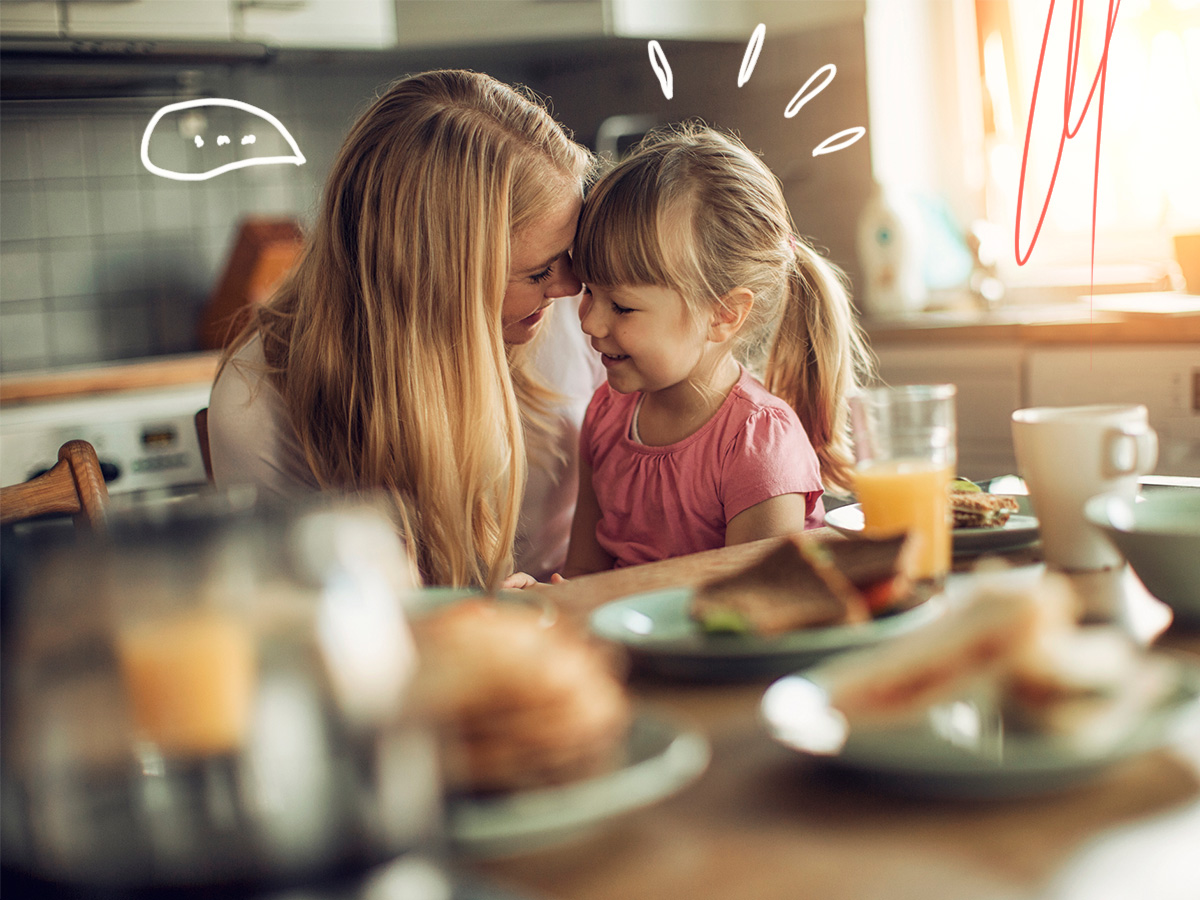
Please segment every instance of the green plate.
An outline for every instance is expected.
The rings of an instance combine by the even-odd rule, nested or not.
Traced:
[[[671,588],[633,595],[601,606],[592,612],[589,622],[593,634],[626,647],[639,668],[663,675],[698,680],[741,680],[777,675],[811,664],[831,654],[876,643],[926,624],[942,612],[942,601],[936,597],[906,611],[859,624],[802,629],[772,638],[732,634],[710,635],[688,616],[688,606],[694,590],[690,588]]]
[[[763,695],[760,710],[766,729],[777,742],[825,764],[867,777],[874,783],[910,795],[979,799],[1030,796],[1058,791],[1095,778],[1120,761],[1178,742],[1193,745],[1200,727],[1200,665],[1182,654],[1155,652],[1149,655],[1172,666],[1176,677],[1173,690],[1127,721],[1122,729],[1101,739],[1083,732],[1074,739],[1010,729],[993,703],[984,698],[964,698],[936,705],[917,721],[895,727],[855,731],[828,702],[817,670],[789,675],[773,683]]]

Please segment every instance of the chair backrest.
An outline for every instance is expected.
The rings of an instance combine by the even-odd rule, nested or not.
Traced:
[[[213,484],[213,471],[212,467],[208,431],[208,408],[206,407],[196,413],[194,419],[196,431],[204,467],[208,481]]]
[[[0,488],[0,525],[53,513],[69,513],[74,515],[76,526],[102,532],[105,527],[108,493],[94,447],[84,439],[65,442],[59,449],[57,463],[50,469],[25,483]]]

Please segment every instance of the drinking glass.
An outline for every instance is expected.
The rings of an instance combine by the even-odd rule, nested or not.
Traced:
[[[855,488],[864,518],[864,535],[871,537],[888,537],[908,532],[911,544],[906,553],[910,576],[918,581],[940,585],[951,567],[951,518],[948,491],[956,466],[955,385],[948,384],[866,388],[851,401],[851,417],[856,459]]]

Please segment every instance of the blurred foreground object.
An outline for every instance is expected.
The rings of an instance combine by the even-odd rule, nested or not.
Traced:
[[[623,762],[617,756],[632,718],[629,700],[607,654],[564,621],[548,624],[537,610],[522,604],[478,598],[456,603],[417,621],[415,631],[422,662],[415,698],[439,726],[443,741],[445,775],[449,789],[470,792],[500,791],[566,782],[602,772]]]
[[[354,871],[424,846],[441,828],[441,798],[434,743],[405,701],[417,660],[403,611],[403,595],[415,586],[410,561],[390,519],[368,503],[324,500],[299,507],[260,508],[251,494],[214,495],[110,518],[108,537],[69,548],[53,539],[31,544],[23,556],[14,634],[5,637],[2,849],[4,866],[77,889],[288,886],[336,872]]]

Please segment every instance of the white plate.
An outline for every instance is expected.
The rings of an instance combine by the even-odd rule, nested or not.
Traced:
[[[523,852],[574,838],[586,829],[618,815],[646,806],[677,792],[700,775],[709,763],[710,749],[704,735],[661,718],[642,713],[634,719],[625,746],[623,764],[618,769],[599,776],[562,785],[489,796],[451,799],[448,804],[448,828],[450,839],[460,852],[474,857],[491,858]]]
[[[976,799],[1035,795],[1063,789],[1094,778],[1119,761],[1166,745],[1186,730],[1200,724],[1200,665],[1181,656],[1170,656],[1179,673],[1178,687],[1165,699],[1146,711],[1120,738],[1095,746],[1058,737],[1007,729],[998,711],[986,704],[961,700],[933,707],[925,719],[908,726],[859,732],[845,728],[845,719],[830,706],[817,680],[802,672],[784,677],[768,687],[761,704],[761,714],[771,736],[783,745],[835,767],[850,770],[896,790],[909,794]]]
[[[1031,510],[1027,496],[1013,495],[1018,503],[1018,513],[1012,514],[1004,525],[998,528],[957,528],[952,530],[952,545],[954,554],[966,554],[1013,549],[1030,544],[1038,539],[1038,523]],[[861,536],[864,526],[864,522],[861,505],[856,503],[836,508],[825,513],[825,524],[850,537]]]
[[[771,638],[737,634],[709,634],[687,614],[693,592],[692,588],[678,587],[637,594],[605,604],[593,611],[588,622],[594,635],[626,646],[639,666],[663,675],[699,680],[732,680],[777,675],[803,667],[831,654],[879,642],[927,623],[942,612],[942,603],[937,597],[906,611],[860,624],[801,629]]]

